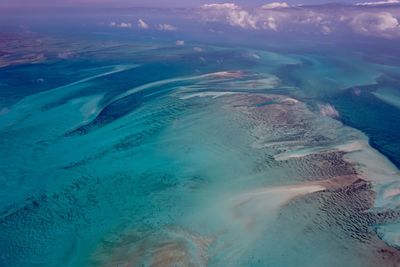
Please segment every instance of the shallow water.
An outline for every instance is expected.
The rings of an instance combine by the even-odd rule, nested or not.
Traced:
[[[371,74],[383,72],[384,66],[359,67],[356,80],[343,75],[342,66],[317,56],[284,55],[243,49],[203,47],[203,54],[194,53],[192,47],[175,48],[167,47],[150,50],[131,50],[127,60],[126,51],[111,47],[106,49],[115,64],[110,63],[105,52],[95,60],[101,67],[93,68],[93,59],[82,72],[86,74],[49,89],[27,91],[10,99],[3,93],[1,97],[4,108],[0,116],[0,151],[7,156],[0,160],[0,227],[1,265],[10,266],[294,266],[396,266],[400,259],[400,252],[394,248],[397,244],[397,169],[370,147],[364,134],[320,113],[314,107],[328,99],[345,118],[345,104],[339,106],[347,87],[371,83]],[[6,71],[21,73],[33,67],[17,66]],[[371,167],[364,155],[373,155],[375,166]],[[69,68],[69,62],[56,62],[60,69]],[[310,84],[311,75],[322,76]],[[304,63],[313,65],[304,70]]]

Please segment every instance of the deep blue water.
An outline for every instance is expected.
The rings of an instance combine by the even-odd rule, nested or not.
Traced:
[[[361,86],[347,89],[325,100],[333,104],[340,113],[340,120],[346,124],[362,131],[370,138],[370,144],[376,148],[389,158],[398,167],[400,167],[400,115],[399,108],[384,102],[379,99],[372,94],[378,89],[387,86],[394,88],[394,90],[400,93],[400,81],[397,76],[390,79],[382,80],[374,85]]]

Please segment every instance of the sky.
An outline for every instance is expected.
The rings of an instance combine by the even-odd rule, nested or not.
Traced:
[[[197,7],[204,4],[211,3],[219,3],[232,2],[244,6],[258,6],[274,1],[262,0],[227,0],[223,1],[213,0],[209,1],[205,0],[0,0],[0,7],[27,7],[31,6],[44,7],[60,6],[77,7]],[[302,4],[322,4],[331,2],[352,3],[359,2],[356,0],[293,0],[286,0],[284,1],[291,5]]]
[[[256,0],[217,1],[197,0],[188,1],[184,0],[0,0],[0,12],[8,9],[3,7],[25,7],[23,13],[28,12],[33,15],[42,14],[41,10],[47,12],[46,7],[72,7],[74,16],[77,10],[90,10],[82,7],[96,8],[141,7],[197,7],[196,12],[191,12],[188,17],[186,12],[181,18],[190,19],[196,22],[219,23],[236,28],[253,31],[266,31],[278,33],[311,32],[317,32],[327,36],[343,32],[350,32],[362,36],[397,40],[400,39],[400,0],[345,0],[347,4],[354,4],[353,6],[333,5],[321,7],[307,6],[308,5],[324,4],[330,2],[316,2],[316,0],[287,0],[283,2]],[[158,20],[167,20],[157,22],[149,21],[147,15],[155,10],[149,9],[147,13],[138,8],[140,17],[125,19],[121,17],[111,21],[101,21],[102,25],[108,25],[115,28],[124,29],[138,28],[144,30],[155,29],[165,31],[177,31],[183,25],[173,25],[171,20],[176,19],[177,13],[172,13],[167,8],[155,15]],[[292,5],[304,4],[301,8]],[[4,11],[9,15],[15,13]],[[60,9],[63,13],[65,9]]]

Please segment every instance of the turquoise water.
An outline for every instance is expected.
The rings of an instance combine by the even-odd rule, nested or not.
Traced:
[[[107,47],[98,53],[84,54],[74,59],[39,64],[5,67],[1,72],[0,152],[4,155],[0,161],[0,228],[0,266],[344,266],[389,266],[399,261],[400,253],[396,249],[397,223],[397,176],[393,172],[392,179],[371,177],[358,166],[366,161],[356,153],[369,153],[367,137],[356,129],[345,126],[318,107],[334,106],[345,123],[370,133],[357,123],[363,122],[369,130],[379,120],[366,115],[359,119],[360,109],[366,109],[365,114],[393,114],[395,123],[399,112],[392,104],[370,101],[362,96],[356,102],[349,94],[349,88],[370,84],[384,72],[398,73],[397,68],[373,64],[365,65],[360,58],[331,58],[308,54],[301,55],[283,54],[239,48],[218,48],[200,44],[180,47],[140,43],[132,46]],[[396,158],[397,124],[385,124],[380,133],[389,138],[372,135],[372,140],[381,151],[387,152],[381,142],[390,144],[387,154],[392,153]],[[374,199],[381,199],[379,188],[389,185],[392,198],[386,198],[387,191],[382,191],[384,206],[377,209]],[[389,225],[395,241],[387,238],[385,225]],[[20,77],[32,82],[32,87],[22,83]],[[385,169],[386,165],[376,161],[377,168]],[[201,53],[193,49],[200,46]],[[374,96],[367,90],[368,98]]]

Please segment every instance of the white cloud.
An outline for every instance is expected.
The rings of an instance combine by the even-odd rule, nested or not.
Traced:
[[[185,41],[181,40],[177,40],[175,44],[178,46],[181,46],[185,44]]]
[[[356,32],[360,34],[379,37],[392,38],[400,35],[400,25],[398,19],[388,12],[381,12],[377,13],[362,13],[355,16],[350,20],[349,24],[352,29]]]
[[[131,25],[133,24],[129,23],[122,22],[119,26],[119,27],[124,28],[130,28],[133,26]]]
[[[233,3],[226,3],[222,4],[207,4],[202,6],[203,14],[205,20],[210,21],[217,21],[226,20],[229,24],[233,26],[237,26],[243,28],[248,28],[257,29],[256,22],[257,22],[256,18],[246,11],[237,5]]]
[[[221,10],[230,9],[240,9],[240,7],[233,3],[224,3],[220,4],[216,3],[211,3],[213,4],[206,4],[202,6],[202,8],[207,9],[217,9]]]
[[[279,30],[277,29],[277,25],[276,21],[274,17],[268,17],[267,21],[264,24],[264,26],[269,28],[275,31]]]
[[[138,27],[142,29],[149,29],[149,26],[144,20],[140,19],[138,21]]]
[[[176,31],[178,28],[177,27],[170,24],[159,24],[158,27],[159,30],[164,31]]]
[[[289,7],[289,4],[285,2],[271,2],[273,3],[269,3],[262,6],[263,9],[270,9],[281,8],[285,8]]]
[[[364,2],[356,3],[356,6],[373,6],[377,5],[394,4],[400,4],[400,0],[388,0],[384,1],[370,2]]]
[[[122,28],[132,28],[132,24],[128,22],[123,22],[119,23],[115,22],[111,22],[110,25],[111,27]]]

